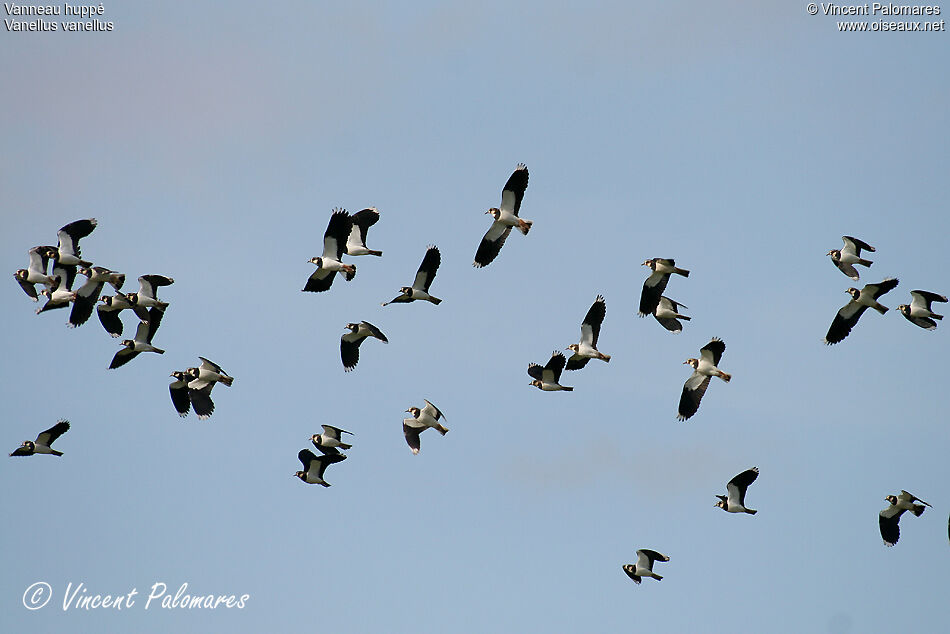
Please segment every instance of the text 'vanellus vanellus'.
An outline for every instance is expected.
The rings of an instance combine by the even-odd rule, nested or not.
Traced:
[[[586,315],[581,326],[581,337],[579,343],[571,344],[567,349],[573,352],[572,356],[566,361],[566,370],[576,370],[585,367],[590,359],[599,359],[609,363],[611,356],[598,351],[597,346],[600,329],[606,313],[605,301],[602,295],[598,295]]]
[[[845,291],[851,296],[851,300],[837,312],[823,342],[829,345],[838,343],[847,337],[867,308],[873,308],[883,315],[889,309],[880,304],[877,299],[897,286],[899,282],[894,278],[889,278],[877,284],[867,284],[860,290],[853,287]]]
[[[727,383],[731,380],[731,375],[722,371],[717,367],[726,346],[723,341],[715,337],[702,348],[699,359],[693,358],[688,359],[683,363],[691,366],[694,371],[684,384],[679,405],[677,419],[684,422],[695,414],[710,382],[711,377],[717,376]]]
[[[324,235],[324,245],[322,257],[312,257],[309,262],[317,266],[317,270],[311,274],[302,290],[308,292],[322,292],[329,289],[337,272],[342,272],[348,282],[356,276],[356,266],[349,264],[345,264],[341,261],[343,255],[346,251],[346,243],[352,229],[352,217],[343,209],[334,209]]]
[[[656,310],[671,274],[675,273],[688,278],[689,270],[677,268],[673,259],[669,258],[652,258],[643,262],[642,266],[647,266],[653,271],[644,282],[641,293],[640,304],[638,313],[640,317],[653,314]]]
[[[346,255],[353,256],[369,255],[378,256],[382,256],[382,251],[369,249],[366,245],[366,238],[368,229],[378,221],[380,215],[378,211],[375,207],[370,207],[357,212],[351,216],[352,223],[352,227],[346,242]]]
[[[719,500],[715,506],[731,513],[745,513],[754,515],[758,511],[746,507],[744,502],[747,489],[757,478],[759,474],[759,470],[756,466],[737,475],[727,483],[727,492],[728,496],[716,495]]]
[[[944,315],[936,314],[932,309],[932,302],[948,302],[948,297],[936,293],[920,290],[913,290],[911,293],[912,300],[910,305],[902,304],[898,306],[898,310],[907,320],[916,325],[927,330],[932,330],[936,329],[937,325],[935,320],[942,320]]]
[[[385,306],[392,303],[406,303],[418,300],[426,300],[436,305],[440,304],[442,300],[429,294],[429,288],[441,263],[441,256],[438,248],[434,246],[429,246],[419,267],[411,287],[401,287],[399,296],[381,305]]]
[[[20,447],[10,454],[10,456],[30,456],[36,454],[48,454],[56,456],[63,456],[62,452],[55,450],[51,448],[52,443],[70,429],[70,423],[66,420],[59,420],[53,427],[40,433],[37,437],[35,441],[23,441]]]
[[[559,380],[566,363],[566,359],[562,353],[558,351],[554,351],[550,359],[544,366],[534,363],[529,364],[527,371],[533,380],[528,384],[538,388],[543,391],[573,391],[573,387],[560,385]]]
[[[831,250],[827,254],[840,271],[853,280],[859,280],[859,274],[853,265],[858,264],[866,267],[870,267],[872,262],[861,257],[861,249],[874,252],[875,248],[856,238],[849,236],[842,236],[842,240],[844,244],[843,248]]]
[[[308,484],[319,484],[325,487],[332,486],[324,480],[324,473],[329,465],[345,460],[347,456],[341,453],[329,454],[325,454],[318,456],[308,449],[303,449],[298,454],[298,458],[301,462],[304,470],[295,472],[293,475]]]
[[[164,311],[158,308],[151,308],[149,312],[148,320],[139,322],[134,339],[121,341],[122,348],[115,354],[108,369],[115,369],[126,364],[142,352],[152,352],[164,355],[165,351],[150,344],[161,322]]]
[[[682,331],[683,326],[678,320],[680,319],[688,321],[692,319],[688,316],[679,313],[680,308],[689,308],[684,305],[676,302],[664,296],[662,296],[653,314],[656,320],[667,330],[674,333],[678,333]]]
[[[491,215],[494,221],[482,239],[476,252],[473,265],[477,268],[487,266],[496,258],[510,233],[513,227],[517,227],[523,235],[527,235],[533,222],[519,217],[522,200],[528,183],[529,175],[527,167],[523,164],[519,164],[506,183],[503,189],[501,203],[498,208],[491,208],[485,213]]]
[[[649,549],[641,549],[636,551],[638,556],[638,561],[634,564],[626,564],[622,566],[623,570],[638,586],[641,582],[642,577],[648,577],[661,581],[663,577],[653,572],[653,566],[656,561],[666,562],[670,561],[670,557]]]
[[[334,426],[323,424],[323,433],[311,435],[310,439],[315,447],[324,454],[338,454],[342,450],[347,450],[351,448],[351,444],[344,443],[341,439],[341,434],[348,434],[353,435],[352,432]]]
[[[918,517],[924,512],[926,506],[932,506],[903,489],[899,496],[889,495],[884,499],[889,503],[889,507],[879,512],[879,524],[881,536],[887,546],[894,546],[898,541],[900,536],[899,525],[899,519],[906,510]],[[918,501],[922,504],[914,504]]]
[[[413,406],[405,410],[412,416],[403,420],[403,432],[407,443],[414,455],[420,452],[420,434],[428,428],[436,429],[443,437],[449,430],[442,422],[445,415],[434,405],[424,398],[425,405],[421,408]]]
[[[371,336],[385,343],[389,343],[387,337],[375,326],[366,321],[362,321],[358,323],[349,323],[344,328],[350,331],[342,335],[340,344],[341,358],[345,372],[349,372],[355,368],[359,360],[359,347],[365,339]]]

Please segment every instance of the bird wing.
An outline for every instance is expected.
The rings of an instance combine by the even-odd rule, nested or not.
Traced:
[[[933,292],[918,290],[911,291],[912,301],[911,305],[916,308],[923,309],[930,311],[932,302],[946,302],[948,301],[947,297]]]
[[[319,268],[311,274],[308,279],[303,290],[309,292],[322,292],[327,290],[331,287],[336,271],[329,271],[323,268]]]
[[[528,169],[525,164],[518,164],[516,169],[509,178],[504,187],[502,193],[502,199],[499,209],[503,211],[509,211],[518,217],[523,196],[527,186],[529,177]]]
[[[641,583],[641,577],[636,575],[636,566],[632,564],[626,564],[622,566],[623,571],[636,583],[639,584]]]
[[[581,343],[587,342],[590,345],[596,348],[602,323],[605,316],[605,302],[603,296],[598,295],[594,302],[587,313],[581,326]]]
[[[861,294],[867,292],[871,293],[871,295],[875,300],[888,292],[897,286],[898,286],[899,280],[895,278],[888,278],[877,284],[868,284],[862,289]]]
[[[570,371],[584,368],[590,360],[589,358],[580,356],[574,353],[572,356],[568,358],[566,364],[565,369]],[[582,329],[582,339],[583,337],[583,327]]]
[[[123,366],[140,353],[123,346],[114,356],[110,364],[109,369],[114,369]]]
[[[79,326],[85,323],[91,315],[95,307],[104,284],[100,282],[94,282],[89,278],[78,291],[68,320],[68,324],[73,327]]]
[[[150,329],[150,320],[139,321],[134,338],[135,341],[141,343],[148,343],[148,337]]]
[[[926,506],[931,507],[933,506],[910,493],[903,489],[898,497],[899,500],[911,503],[920,502]]]
[[[420,439],[420,428],[409,425],[408,422],[414,422],[414,419],[404,419],[403,424],[403,432],[407,443],[413,454],[418,454],[421,448]]]
[[[510,233],[512,228],[498,221],[494,221],[480,243],[474,258],[474,266],[478,268],[489,265],[496,258]]]
[[[727,485],[727,490],[729,502],[733,504],[737,503],[744,507],[744,499],[747,487],[756,480],[759,474],[759,469],[754,467],[735,476]]]
[[[77,269],[77,267],[73,265],[62,265],[57,258],[53,264],[52,273],[51,277],[59,278],[60,283],[66,290],[72,290],[73,285]],[[52,290],[56,290],[59,286],[54,283]]]
[[[347,239],[351,231],[352,225],[352,219],[348,212],[343,209],[334,209],[324,235],[324,245],[323,258],[331,259],[339,261],[344,253]]]
[[[678,409],[678,420],[685,421],[694,415],[698,409],[702,398],[709,384],[711,377],[702,375],[698,372],[694,371],[692,375],[688,378],[684,385]]]
[[[848,336],[867,307],[858,303],[852,299],[852,300],[838,311],[825,337],[825,343],[829,345],[838,343]]]
[[[46,275],[49,257],[48,247],[37,246],[29,250],[30,259],[29,270],[42,275]]]
[[[859,274],[857,270],[850,264],[844,262],[840,260],[832,260],[833,263],[847,276],[853,280],[859,280]]]
[[[169,391],[171,399],[176,410],[181,417],[187,416],[191,406],[187,385],[185,381],[181,380],[177,380],[169,385]]]
[[[359,346],[366,337],[359,337],[350,332],[342,336],[340,348],[341,354],[341,358],[345,371],[348,372],[354,369],[358,363],[359,359]]]
[[[558,384],[562,370],[564,369],[566,362],[564,355],[560,351],[555,351],[549,360],[544,366],[542,374],[543,378],[541,382],[548,383]]]
[[[17,277],[17,281],[21,287],[28,296],[35,301],[38,301],[38,294],[34,285],[34,284],[26,281]]]
[[[903,511],[894,505],[890,505],[887,509],[882,510],[879,515],[879,524],[881,536],[887,546],[894,546],[899,540],[900,533],[899,528],[899,519]]]
[[[365,247],[368,228],[375,224],[379,219],[379,212],[374,208],[367,208],[355,213],[351,217],[352,223],[352,227],[347,240],[347,245]]]
[[[723,341],[717,338],[713,338],[710,342],[703,347],[700,352],[703,359],[707,362],[711,362],[714,366],[718,366],[725,348],[725,345]]]
[[[681,323],[677,319],[673,318],[663,318],[659,317],[654,314],[655,319],[666,329],[674,333],[678,333],[682,331],[683,328]]]
[[[119,315],[120,311],[116,310],[109,310],[105,309],[105,305],[101,304],[97,306],[97,313],[100,321],[106,331],[113,337],[120,337],[123,331],[123,325]]]
[[[669,561],[670,558],[656,551],[648,549],[637,550],[638,560],[638,566],[651,570],[652,570],[653,562],[658,560],[661,561]]]
[[[443,413],[439,409],[426,399],[423,400],[426,404],[422,409],[422,414],[427,414],[436,420],[444,418]]]
[[[227,373],[217,364],[213,362],[206,358],[199,356],[201,363],[201,368],[207,370],[223,375],[227,376]]]
[[[303,466],[303,471],[307,473],[310,469],[311,463],[315,460],[317,460],[317,456],[313,452],[308,449],[302,449],[298,454],[298,458],[301,462]]]
[[[157,300],[157,292],[159,287],[174,284],[174,279],[161,275],[151,274],[139,276],[138,280],[140,284],[140,294]]]
[[[385,343],[389,343],[387,337],[374,325],[366,321],[362,321],[361,324],[367,328],[370,332],[372,336]]]
[[[662,295],[667,285],[670,275],[665,273],[653,272],[645,281],[641,293],[640,304],[638,313],[641,317],[654,313]]]
[[[98,222],[94,218],[74,221],[62,227],[57,233],[59,243],[58,247],[60,252],[73,254],[78,258],[81,254],[78,241],[92,232]]]
[[[527,372],[531,377],[542,382],[543,378],[543,369],[544,369],[541,365],[534,363],[530,363],[528,367]]]
[[[60,420],[51,428],[40,433],[36,439],[36,445],[42,445],[49,446],[70,428],[69,422],[65,420]]]
[[[859,257],[860,257],[860,250],[863,249],[871,252],[875,252],[875,248],[860,240],[851,236],[841,236],[844,243],[844,250],[849,251]]]
[[[215,383],[210,383],[198,388],[189,387],[188,392],[192,407],[200,420],[205,420],[213,414],[215,407],[210,395]]]
[[[441,262],[440,250],[434,246],[430,246],[427,250],[416,274],[412,287],[414,289],[428,292],[429,287],[436,274]]]

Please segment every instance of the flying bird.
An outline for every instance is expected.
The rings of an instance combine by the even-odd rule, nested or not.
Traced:
[[[152,339],[160,324],[164,312],[159,309],[151,309],[149,313],[149,319],[139,322],[134,339],[127,339],[122,341],[122,347],[114,356],[108,369],[113,369],[123,366],[142,352],[154,352],[163,355],[165,351],[156,347],[151,344]]]
[[[670,275],[674,273],[686,277],[690,274],[686,269],[676,268],[674,259],[660,258],[654,258],[644,261],[641,265],[650,267],[652,272],[645,281],[641,293],[639,313],[640,318],[655,312],[668,282]]]
[[[859,275],[853,264],[859,264],[866,267],[871,267],[872,261],[860,257],[863,250],[874,252],[875,248],[856,238],[849,236],[841,236],[844,243],[844,248],[831,250],[827,254],[840,271],[853,280],[859,280]]]
[[[40,433],[37,437],[35,441],[23,441],[20,447],[10,454],[10,456],[30,456],[36,454],[50,454],[56,456],[63,456],[62,452],[55,450],[51,448],[52,443],[70,429],[70,423],[66,420],[59,420],[53,427]]]
[[[359,347],[365,339],[371,336],[385,343],[389,343],[387,337],[375,326],[364,320],[359,323],[349,323],[344,328],[350,331],[342,336],[340,348],[341,352],[341,358],[345,371],[348,372],[355,368],[359,360]]]
[[[737,475],[727,483],[727,492],[728,496],[716,495],[719,500],[715,506],[724,510],[730,513],[745,513],[754,515],[758,511],[746,507],[744,503],[747,488],[756,480],[759,474],[759,470],[756,466]]]
[[[82,260],[79,244],[80,239],[87,236],[95,229],[98,221],[94,218],[73,221],[63,227],[57,232],[58,241],[57,252],[55,259],[61,264],[67,266],[91,266],[93,263]]]
[[[376,208],[370,207],[357,212],[351,216],[352,223],[352,227],[346,242],[346,255],[353,256],[367,255],[382,256],[382,251],[367,249],[366,242],[366,237],[368,229],[378,221],[380,214]]]
[[[341,453],[333,454],[326,454],[318,456],[308,449],[303,449],[298,453],[298,457],[303,466],[303,471],[297,471],[294,475],[307,484],[319,484],[325,487],[332,486],[324,480],[324,472],[329,465],[346,460],[346,455]]]
[[[356,266],[349,264],[344,264],[341,260],[346,250],[347,239],[351,232],[353,224],[352,217],[343,209],[334,209],[324,235],[324,247],[322,256],[310,258],[309,262],[317,266],[317,270],[311,274],[302,290],[308,292],[322,292],[329,289],[337,272],[342,272],[347,281],[352,280],[356,273]]]
[[[661,296],[660,300],[653,314],[656,320],[666,329],[674,334],[682,331],[683,326],[678,320],[680,319],[690,321],[690,317],[679,313],[680,308],[688,308],[686,306],[664,296]]]
[[[139,277],[140,289],[137,293],[135,292],[127,294],[127,300],[133,307],[148,308],[156,308],[160,310],[165,310],[169,304],[157,298],[157,292],[160,287],[170,285],[174,283],[174,279],[161,275],[154,274],[144,275]]]
[[[234,378],[227,373],[217,364],[199,355],[201,363],[199,367],[195,368],[196,374],[194,381],[190,386],[195,389],[201,389],[209,385],[219,382],[230,388],[233,383]]]
[[[139,320],[148,320],[148,310],[142,307],[132,305],[129,301],[128,296],[123,293],[116,291],[114,296],[103,296],[98,299],[102,303],[97,306],[97,314],[101,323],[106,331],[114,338],[120,337],[124,329],[120,317],[121,310],[131,309],[138,316]]]
[[[932,506],[904,490],[898,496],[892,495],[885,496],[890,505],[879,513],[879,525],[881,535],[886,545],[890,547],[896,544],[900,538],[899,520],[904,511],[909,511],[918,517],[924,512],[926,506]],[[922,502],[916,505],[915,502]]]
[[[533,222],[519,217],[520,206],[528,183],[529,175],[527,167],[523,164],[519,164],[506,183],[503,189],[501,203],[498,208],[491,208],[485,213],[492,215],[494,221],[480,243],[475,256],[473,265],[477,268],[487,266],[496,258],[513,227],[517,227],[523,235],[527,235]]]
[[[636,550],[638,557],[636,564],[626,564],[622,566],[623,571],[639,586],[642,577],[650,577],[660,581],[663,577],[653,572],[653,566],[656,561],[668,562],[671,559],[667,556],[652,550],[646,549]]]
[[[194,387],[199,375],[198,368],[189,368],[184,371],[174,371],[170,376],[176,379],[169,387],[170,396],[177,412],[182,417],[186,417],[190,409],[194,410],[199,420],[204,420],[210,417],[214,411],[214,404],[210,396],[214,383],[210,383],[198,389]]]
[[[877,299],[897,286],[899,281],[894,278],[889,278],[877,284],[867,284],[860,291],[853,287],[846,290],[851,297],[850,301],[838,311],[825,337],[824,342],[829,345],[838,343],[846,338],[867,308],[872,307],[883,315],[889,309],[880,304]]]
[[[943,315],[935,314],[932,310],[932,302],[948,302],[947,297],[936,293],[920,290],[913,290],[911,293],[912,300],[910,305],[902,304],[898,306],[898,310],[907,320],[916,325],[927,330],[933,330],[938,326],[934,320],[943,320]]]
[[[554,351],[550,359],[543,367],[538,364],[532,363],[528,366],[527,372],[533,379],[529,384],[536,387],[543,391],[573,391],[573,387],[559,385],[560,375],[565,366],[566,362],[564,355],[558,351]]]
[[[27,269],[18,269],[14,274],[15,279],[24,291],[34,302],[39,300],[35,284],[42,284],[50,288],[54,283],[53,277],[47,274],[49,259],[56,255],[56,248],[48,246],[37,246],[29,250],[30,262]]]
[[[42,289],[39,294],[47,297],[47,302],[41,307],[36,310],[36,314],[60,308],[64,308],[76,300],[77,294],[71,290],[75,268],[71,272],[54,266],[53,285],[47,288]]]
[[[722,371],[717,367],[726,346],[723,341],[715,337],[701,349],[700,359],[692,358],[688,359],[683,363],[691,366],[694,370],[684,385],[678,409],[677,419],[684,422],[695,414],[710,382],[711,377],[717,376],[727,383],[732,379],[731,375]]]
[[[125,275],[110,270],[101,266],[89,267],[84,266],[78,268],[78,272],[84,275],[89,279],[76,291],[76,296],[67,325],[71,327],[76,327],[85,323],[91,315],[98,302],[100,294],[105,283],[110,283],[117,292],[124,283]]]
[[[341,434],[348,434],[352,435],[352,432],[333,426],[322,424],[323,434],[313,434],[310,439],[314,446],[324,454],[337,454],[342,450],[349,450],[353,445],[342,442],[341,438]]]
[[[437,305],[443,301],[429,294],[429,287],[436,274],[441,262],[441,256],[438,248],[434,246],[429,246],[419,267],[411,287],[401,287],[399,296],[381,305],[385,306],[392,303],[406,303],[418,300],[425,300]]]
[[[414,455],[420,452],[420,434],[428,428],[436,429],[443,437],[449,430],[441,421],[445,418],[441,411],[428,400],[424,399],[425,404],[423,408],[412,406],[406,410],[412,417],[403,420],[403,432],[408,445]]]
[[[611,356],[597,351],[597,345],[600,329],[605,316],[605,301],[602,295],[598,295],[586,315],[581,325],[581,337],[579,343],[572,344],[566,349],[573,351],[572,356],[566,361],[566,370],[576,370],[585,367],[589,360],[595,358],[609,363]]]

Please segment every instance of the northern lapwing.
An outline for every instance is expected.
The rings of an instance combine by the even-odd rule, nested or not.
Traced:
[[[436,429],[443,437],[449,430],[442,422],[444,416],[441,411],[428,400],[424,399],[425,405],[421,408],[413,406],[405,410],[412,416],[403,420],[403,432],[408,445],[414,455],[420,452],[420,434],[428,428]]]
[[[871,252],[875,252],[875,248],[856,238],[849,236],[842,236],[842,240],[844,244],[843,248],[831,250],[827,254],[838,269],[847,276],[853,280],[859,280],[859,273],[852,265],[857,264],[867,267],[871,267],[872,261],[865,259],[861,257],[861,251],[864,250]]]
[[[146,309],[155,308],[161,310],[165,310],[169,304],[157,298],[158,287],[168,286],[174,283],[174,279],[166,276],[154,274],[140,276],[138,279],[140,286],[140,291],[127,294],[127,299],[132,306]]]
[[[436,305],[440,304],[442,300],[429,294],[429,288],[441,263],[441,256],[438,248],[434,246],[429,246],[417,271],[415,278],[411,287],[401,287],[399,296],[381,305],[385,306],[392,303],[406,303],[418,300],[426,300]]]
[[[653,566],[656,561],[668,562],[670,557],[649,549],[641,549],[636,551],[638,556],[638,561],[634,564],[626,564],[622,566],[623,571],[637,584],[640,585],[642,577],[649,577],[660,581],[663,577],[653,572]]]
[[[609,363],[611,356],[598,351],[597,346],[600,329],[605,316],[605,301],[602,295],[598,295],[588,311],[581,325],[581,335],[579,343],[571,344],[567,349],[573,352],[572,356],[566,360],[566,370],[576,370],[585,367],[590,359],[599,359]]]
[[[201,389],[207,386],[218,382],[228,387],[232,386],[234,378],[223,370],[221,366],[204,357],[198,356],[201,363],[196,369],[196,376],[194,380],[190,385],[193,389]]]
[[[714,505],[730,513],[745,513],[753,515],[757,513],[757,510],[747,508],[744,503],[747,488],[756,480],[759,474],[759,470],[756,466],[737,475],[726,484],[728,496],[716,495],[719,501]]]
[[[513,227],[517,227],[523,235],[527,235],[533,222],[519,217],[520,208],[525,191],[528,184],[529,174],[527,167],[523,164],[519,164],[506,183],[503,189],[501,203],[498,208],[491,208],[485,213],[491,215],[494,221],[480,243],[475,256],[473,266],[480,268],[488,265],[496,258]]]
[[[303,466],[303,470],[295,472],[294,475],[307,484],[319,484],[325,487],[332,486],[324,480],[324,472],[328,466],[346,459],[346,455],[340,453],[317,456],[308,449],[303,449],[298,453],[298,457]]]
[[[903,489],[899,496],[891,495],[886,496],[885,500],[889,502],[889,507],[879,512],[879,525],[881,535],[886,545],[890,547],[896,544],[900,538],[899,519],[906,510],[918,517],[924,512],[926,506],[932,506],[928,503],[923,501]],[[922,504],[914,504],[918,501]]]
[[[693,358],[688,359],[683,363],[691,366],[694,371],[684,384],[678,409],[677,420],[685,421],[694,415],[698,409],[702,398],[710,382],[711,377],[717,376],[727,383],[732,379],[731,375],[722,371],[717,367],[725,348],[724,341],[714,337],[710,342],[701,348],[699,359]]]
[[[389,343],[387,337],[375,326],[366,321],[362,321],[358,323],[349,323],[344,327],[349,331],[342,336],[340,345],[341,357],[345,372],[352,371],[356,366],[359,360],[359,347],[365,339],[371,336],[385,343]]]
[[[897,307],[898,310],[907,320],[916,325],[927,330],[932,330],[936,329],[937,325],[935,320],[942,320],[943,316],[932,311],[932,302],[948,302],[948,297],[936,293],[920,290],[913,290],[911,293],[911,301],[910,305],[902,304]]]
[[[67,325],[71,327],[76,327],[82,325],[88,320],[98,303],[99,297],[105,283],[110,283],[117,292],[124,283],[125,275],[100,266],[90,267],[83,266],[77,269],[79,273],[85,275],[88,279],[76,292],[76,296]]]
[[[366,237],[368,229],[378,221],[380,214],[376,208],[370,207],[357,212],[351,216],[352,223],[352,227],[346,242],[346,255],[353,256],[367,255],[382,256],[382,251],[369,249],[366,245]]]
[[[352,432],[334,426],[323,424],[323,433],[312,435],[310,439],[314,446],[324,454],[336,454],[343,450],[351,449],[352,445],[344,442],[340,439],[342,434],[348,434],[352,435]]]
[[[92,263],[81,259],[81,253],[78,240],[87,236],[96,228],[97,220],[93,218],[74,221],[62,227],[57,233],[58,240],[57,253],[55,257],[62,265],[75,267],[80,266],[91,266]]]
[[[34,302],[38,301],[38,296],[35,285],[42,284],[47,287],[51,287],[54,283],[53,277],[47,274],[49,260],[56,255],[56,248],[49,246],[37,246],[29,250],[30,262],[27,269],[18,269],[14,274],[15,279],[24,291]]]
[[[10,454],[10,456],[30,456],[36,454],[48,454],[56,456],[63,456],[62,452],[55,450],[51,448],[52,443],[70,429],[70,423],[66,420],[59,420],[53,427],[40,433],[37,437],[35,441],[23,441],[20,447]]]
[[[681,308],[689,308],[684,305],[662,295],[653,315],[657,322],[670,332],[677,333],[681,332],[683,327],[678,319],[689,321],[691,317],[679,313]]]
[[[846,338],[867,308],[873,308],[883,315],[889,309],[880,304],[877,299],[897,286],[899,281],[894,278],[889,278],[877,284],[867,284],[860,290],[853,287],[846,290],[851,297],[850,301],[838,311],[825,337],[824,342],[829,345],[838,343]]]
[[[564,355],[558,351],[554,351],[548,362],[543,366],[533,363],[529,364],[527,371],[533,380],[528,384],[538,388],[543,391],[573,391],[573,387],[559,385],[560,375],[565,366],[566,362]]]
[[[658,305],[668,283],[670,275],[675,274],[688,277],[689,271],[675,266],[675,260],[671,258],[653,258],[645,261],[641,264],[650,268],[652,272],[645,281],[642,288],[638,315],[642,317],[654,313]]]
[[[151,344],[152,339],[160,324],[163,314],[162,310],[153,308],[149,312],[149,320],[139,322],[134,339],[127,339],[122,341],[122,347],[114,356],[108,369],[115,369],[126,364],[142,352],[154,352],[163,355],[165,351],[156,347]]]
[[[101,323],[106,331],[114,338],[120,337],[123,331],[123,326],[120,316],[121,310],[131,309],[136,314],[140,321],[148,321],[148,310],[142,307],[131,305],[126,294],[116,291],[114,295],[110,296],[103,296],[99,298],[100,303],[97,307],[97,314]]]
[[[38,293],[48,298],[44,305],[36,310],[36,314],[40,314],[47,311],[66,307],[71,303],[75,301],[77,296],[76,292],[72,290],[73,279],[75,275],[75,267],[62,267],[54,263],[53,274],[53,285],[43,289]]]
[[[205,420],[213,414],[215,407],[210,395],[215,382],[207,383],[198,388],[195,387],[199,376],[199,369],[195,367],[180,371],[176,371],[169,375],[177,380],[169,385],[170,395],[174,406],[181,417],[187,417],[190,408],[194,410],[199,420]]]
[[[353,279],[356,273],[355,265],[345,264],[341,261],[346,249],[346,242],[352,230],[353,222],[349,213],[343,209],[335,208],[333,212],[324,235],[324,245],[322,257],[312,257],[309,262],[317,266],[317,270],[311,274],[302,290],[308,292],[322,292],[329,289],[337,272],[343,273],[345,279],[349,281]]]

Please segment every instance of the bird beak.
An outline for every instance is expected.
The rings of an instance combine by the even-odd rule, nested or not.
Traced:
[[[684,361],[683,364],[689,364],[689,361]]]
[[[489,211],[484,212],[487,216],[487,214],[491,214],[491,213],[490,209]]]

